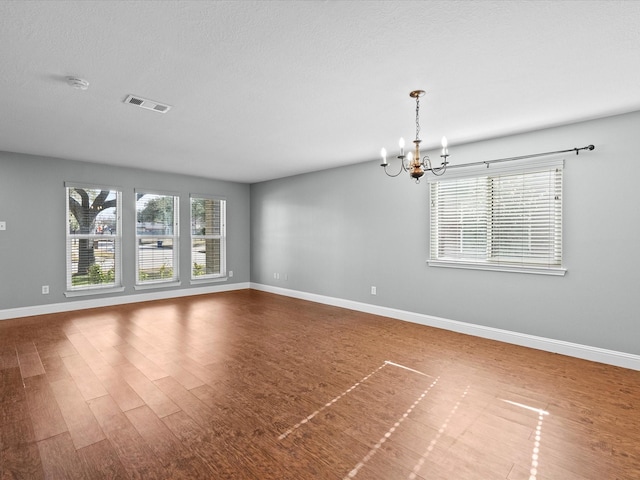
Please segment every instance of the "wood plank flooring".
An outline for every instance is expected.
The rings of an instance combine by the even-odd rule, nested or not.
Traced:
[[[375,479],[640,480],[640,372],[580,360],[333,307],[250,290],[246,290],[0,321],[0,479]]]

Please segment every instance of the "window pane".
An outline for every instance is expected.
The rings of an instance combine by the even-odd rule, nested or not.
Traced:
[[[222,272],[221,266],[222,264],[221,239],[192,238],[192,259],[193,265],[192,274],[193,278],[206,275],[220,275]]]
[[[477,260],[486,258],[487,252],[487,235],[488,231],[487,218],[487,177],[461,179],[432,185],[432,216],[437,228],[431,232],[437,234],[432,237],[432,257],[435,253],[437,258],[461,259]]]
[[[221,227],[221,207],[222,201],[218,200],[199,198],[191,198],[192,218],[192,235],[220,235]]]
[[[117,192],[113,190],[88,189],[76,188],[68,188],[69,230],[69,234],[117,234]]]
[[[137,194],[138,198],[136,203],[137,219],[137,231],[138,235],[173,235],[174,223],[174,196],[150,194]]]
[[[138,279],[140,282],[174,280],[176,276],[174,265],[174,256],[176,252],[174,250],[174,241],[173,237],[149,237],[147,238],[139,238],[138,243]]]
[[[517,263],[537,263],[560,266],[561,260],[561,232],[560,171],[551,170],[547,171],[502,176],[492,179],[493,198],[492,219],[492,257],[501,261],[509,261]]]
[[[107,238],[103,239],[89,238],[69,238],[69,245],[72,269],[71,284],[72,287],[85,287],[98,285],[103,286],[115,286],[116,279],[115,275],[116,263],[116,254],[117,244],[116,240]]]

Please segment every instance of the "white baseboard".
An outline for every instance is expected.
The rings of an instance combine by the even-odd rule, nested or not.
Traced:
[[[640,371],[640,356],[631,354],[568,342],[478,325],[422,314],[342,299],[260,284],[251,283],[250,288],[267,292],[368,313],[392,318],[461,333],[564,355]]]
[[[144,293],[122,296],[116,296],[58,303],[26,307],[14,308],[0,310],[0,320],[4,320],[23,317],[71,311],[133,303],[172,298],[245,289],[250,289],[250,282],[219,285],[212,285],[204,287],[161,291]]]

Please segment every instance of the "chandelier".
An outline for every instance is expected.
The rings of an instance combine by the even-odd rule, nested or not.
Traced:
[[[404,138],[399,139],[400,155],[397,157],[400,161],[400,168],[397,173],[392,174],[387,171],[389,164],[387,160],[387,152],[385,148],[381,148],[382,163],[380,164],[388,177],[396,177],[403,171],[408,172],[411,178],[415,179],[416,183],[420,183],[420,179],[427,170],[437,176],[444,174],[448,164],[447,159],[449,155],[447,145],[447,141],[446,137],[442,137],[442,153],[440,156],[443,160],[440,167],[432,167],[431,160],[427,154],[421,160],[420,146],[421,141],[419,137],[420,132],[419,113],[419,106],[420,98],[426,93],[422,90],[416,90],[409,93],[411,98],[415,98],[416,102],[416,133],[414,142],[415,146],[414,152],[409,151],[405,156],[404,148],[405,146]]]

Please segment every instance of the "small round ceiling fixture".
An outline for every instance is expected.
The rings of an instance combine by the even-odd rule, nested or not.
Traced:
[[[87,90],[89,85],[89,82],[83,79],[76,77],[67,77],[67,84],[72,87],[76,89],[83,90]]]

